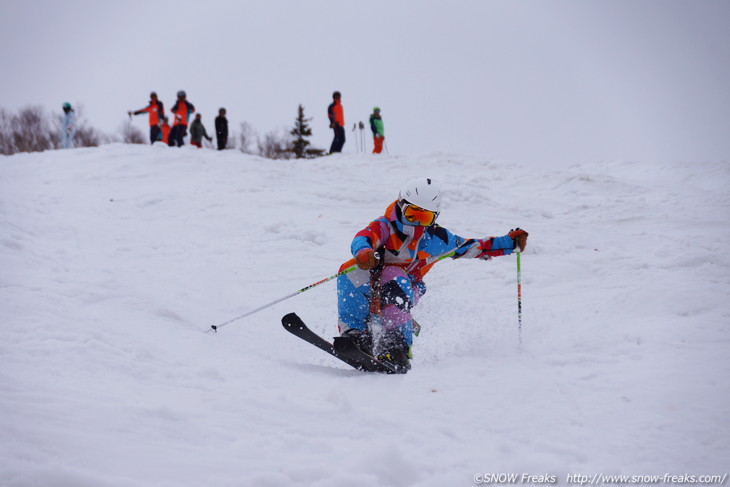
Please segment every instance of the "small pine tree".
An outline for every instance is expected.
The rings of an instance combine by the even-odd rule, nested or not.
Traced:
[[[299,103],[298,110],[298,114],[295,120],[295,126],[290,132],[291,135],[295,137],[292,148],[296,158],[305,158],[306,156],[307,146],[311,145],[308,139],[312,135],[312,131],[308,124],[311,120],[311,118],[305,118],[304,113],[304,107]]]
[[[308,124],[313,118],[306,118],[304,114],[304,107],[299,103],[298,110],[298,114],[295,120],[295,126],[289,133],[295,138],[292,144],[292,151],[295,155],[296,158],[311,158],[321,156],[324,152],[322,149],[308,148],[311,144],[308,138],[312,136],[312,131]]]

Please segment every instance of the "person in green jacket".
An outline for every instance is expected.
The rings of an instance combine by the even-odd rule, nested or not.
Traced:
[[[382,152],[384,139],[384,127],[382,119],[380,113],[380,108],[375,106],[369,120],[371,129],[373,133],[374,142],[374,146],[373,153],[378,154]]]
[[[202,123],[201,114],[197,113],[195,118],[190,127],[191,140],[191,144],[197,146],[198,148],[202,148],[202,138],[205,137],[208,141],[212,141],[212,138],[208,135],[206,130]]]

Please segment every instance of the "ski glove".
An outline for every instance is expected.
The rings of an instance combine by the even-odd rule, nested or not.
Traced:
[[[528,232],[519,228],[510,231],[508,235],[514,242],[515,248],[519,247],[520,252],[524,251],[527,242]]]
[[[358,268],[365,270],[369,270],[377,266],[379,262],[379,257],[377,253],[372,249],[367,248],[361,250],[356,254],[355,258]]]

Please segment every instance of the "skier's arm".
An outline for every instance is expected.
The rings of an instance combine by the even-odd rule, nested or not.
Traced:
[[[151,104],[146,107],[135,111],[134,110],[133,115],[138,115],[143,113],[150,112],[152,108],[152,106]]]
[[[528,233],[518,228],[516,230],[512,230],[506,235],[498,237],[491,237],[484,239],[472,239],[465,241],[460,248],[456,250],[456,254],[453,258],[468,257],[486,259],[493,257],[511,254],[516,248],[523,252],[526,245]]]
[[[389,236],[389,228],[386,220],[384,218],[374,220],[364,229],[357,233],[351,244],[351,252],[354,257],[361,251],[365,249],[376,250],[385,244]]]
[[[432,255],[442,255],[452,250],[456,253],[453,258],[477,258],[486,259],[497,256],[508,255],[513,252],[516,244],[515,240],[509,234],[504,236],[483,238],[484,239],[467,239],[454,234],[439,225],[435,225],[431,231],[436,238],[432,238],[428,252]]]

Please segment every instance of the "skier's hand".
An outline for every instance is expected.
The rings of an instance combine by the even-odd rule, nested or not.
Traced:
[[[358,252],[355,257],[356,263],[359,268],[365,270],[369,270],[377,266],[379,262],[378,254],[372,249],[363,249]]]
[[[512,238],[515,244],[515,248],[519,248],[520,252],[524,251],[527,242],[528,232],[519,228],[510,231],[508,235],[511,239]]]

